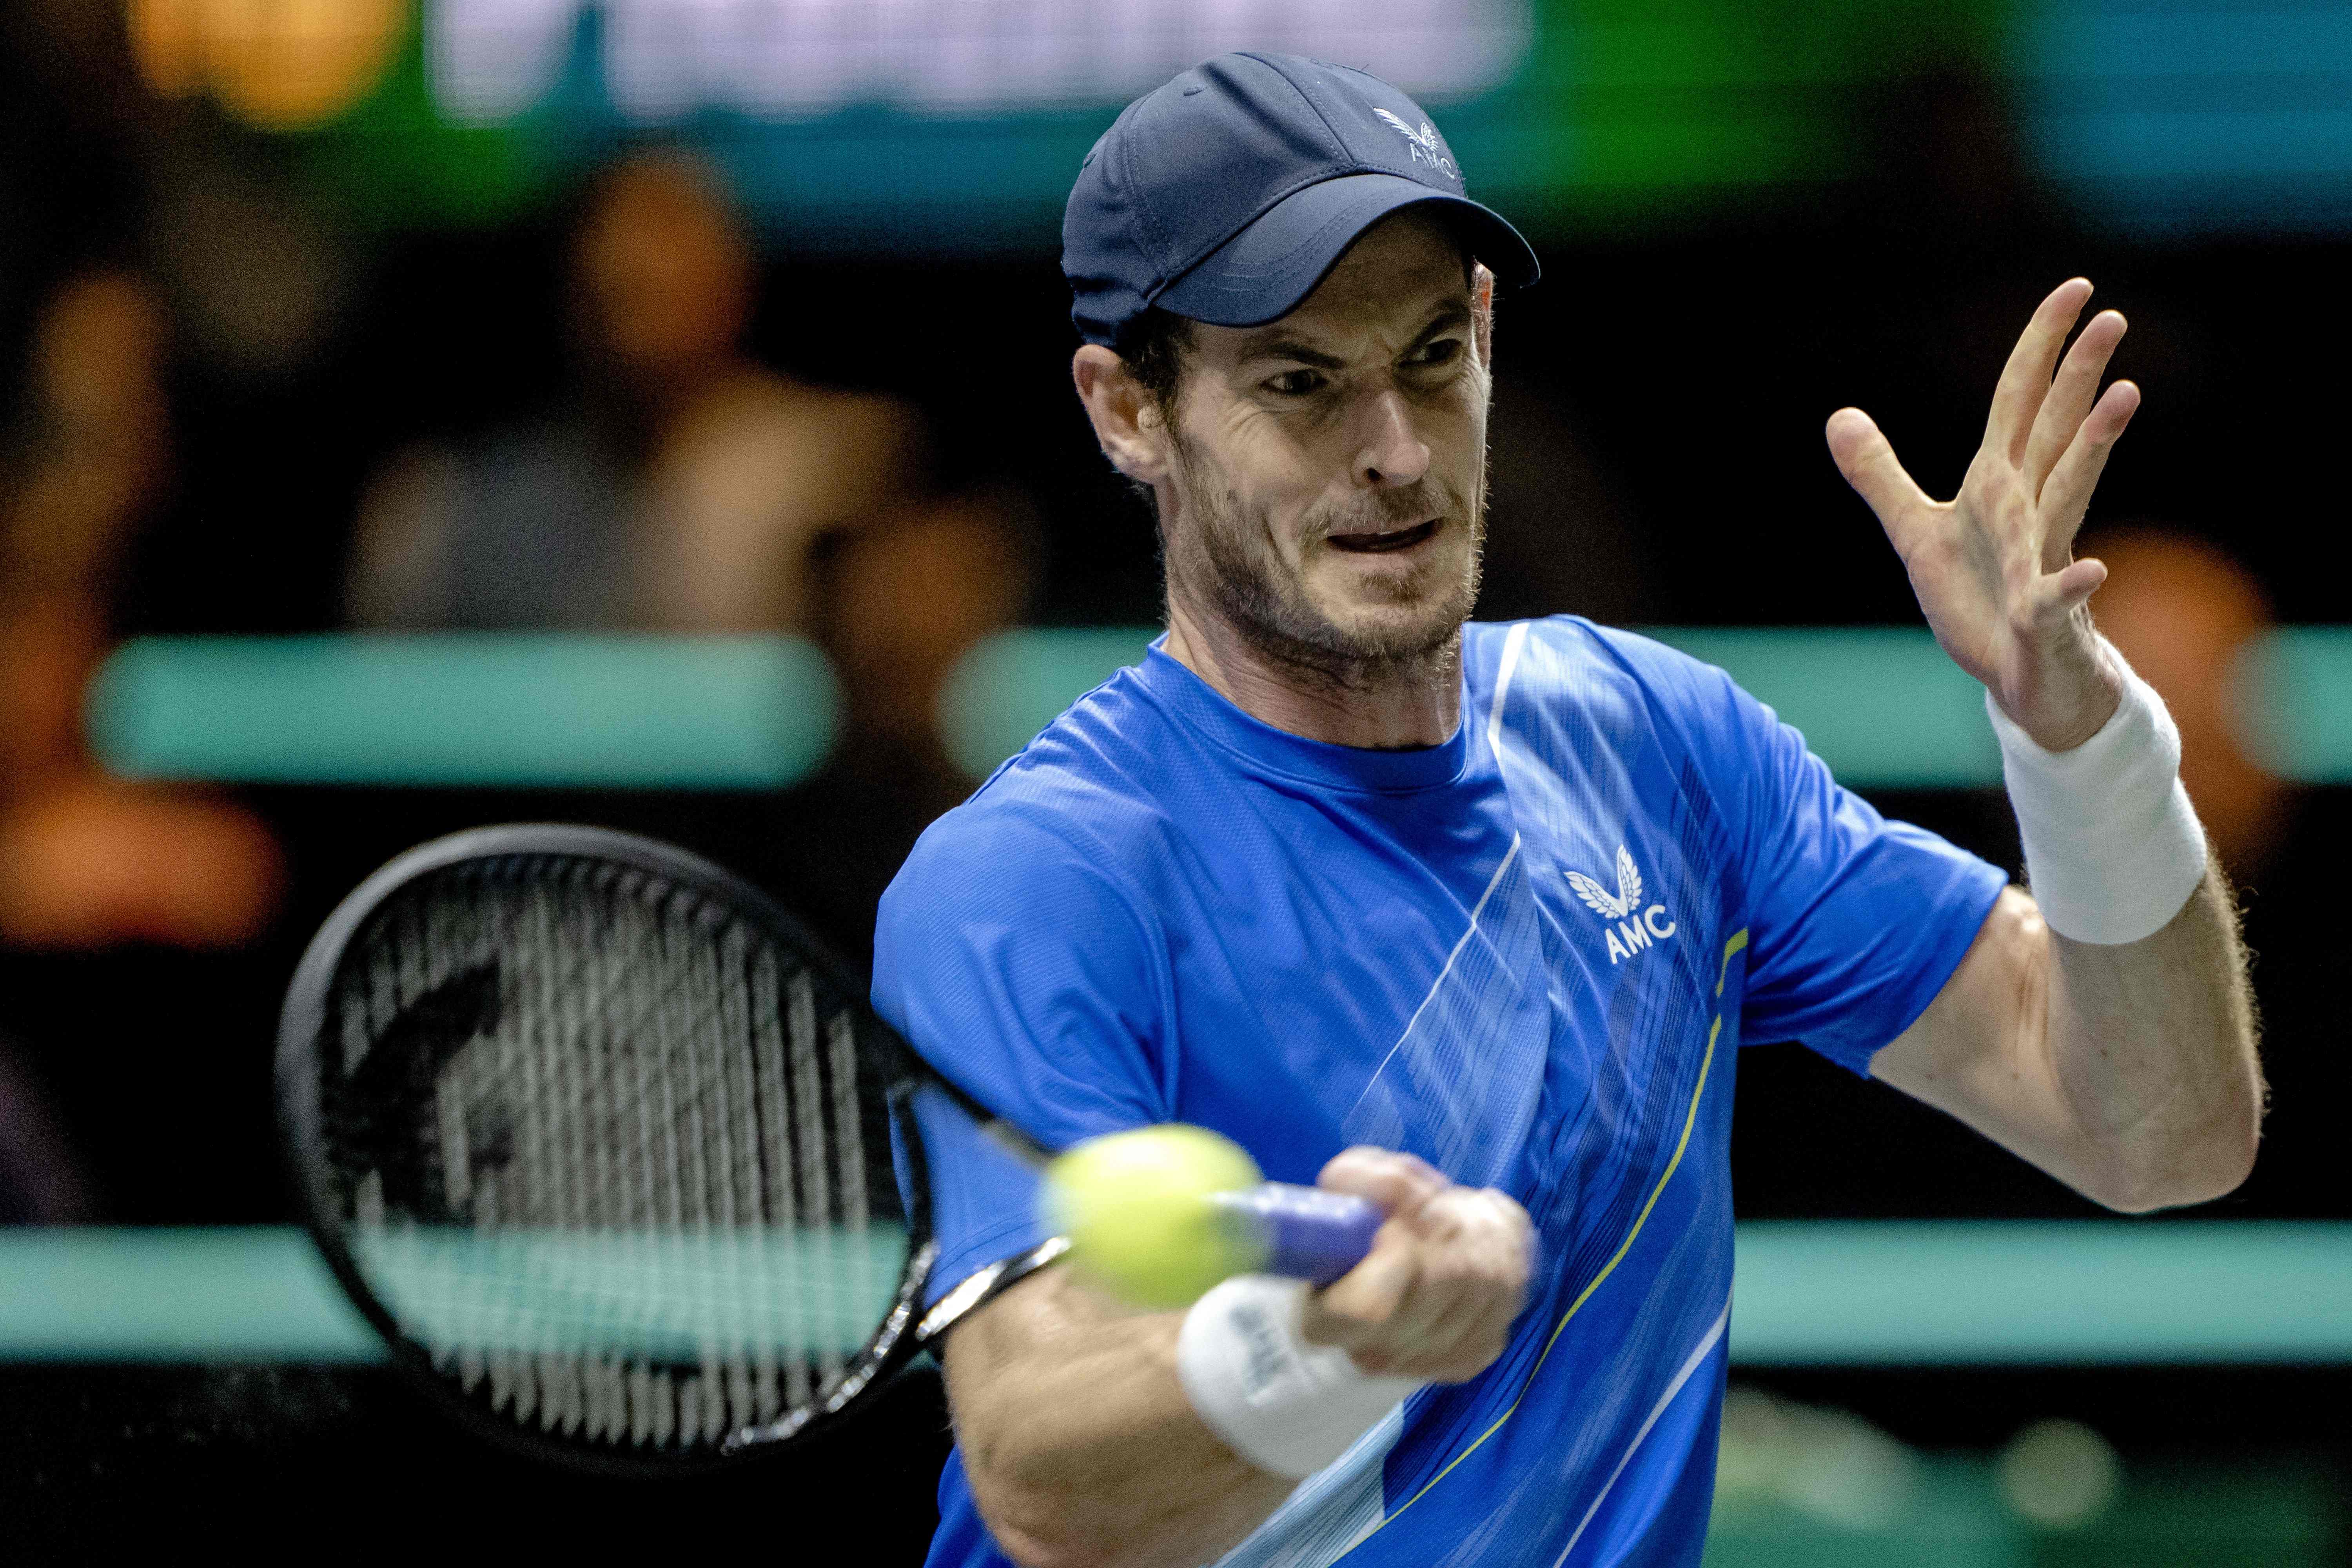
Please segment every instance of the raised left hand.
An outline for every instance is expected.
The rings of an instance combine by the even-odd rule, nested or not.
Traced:
[[[1954,500],[1934,501],[1910,479],[1874,421],[1858,408],[1842,408],[1829,419],[1826,438],[1841,471],[1874,510],[1906,565],[1914,591],[1941,647],[1990,690],[2004,710],[2045,750],[2065,751],[2095,734],[2119,702],[2123,681],[2091,629],[2086,602],[2107,575],[2103,563],[2073,559],[2072,545],[2108,455],[2140,403],[2136,384],[2120,380],[2100,394],[2098,383],[2126,327],[2122,314],[2109,310],[2094,317],[2059,363],[2066,337],[2093,291],[2087,279],[2064,282],[2041,303],[2004,367],[1995,393],[1983,441]]]

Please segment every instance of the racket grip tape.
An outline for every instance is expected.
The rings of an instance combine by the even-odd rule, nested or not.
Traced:
[[[1303,1280],[1315,1287],[1326,1286],[1349,1271],[1368,1254],[1386,1214],[1376,1205],[1360,1197],[1290,1184],[1265,1182],[1254,1186],[1215,1194],[1215,1203],[1253,1232],[1265,1250],[1259,1272]]]

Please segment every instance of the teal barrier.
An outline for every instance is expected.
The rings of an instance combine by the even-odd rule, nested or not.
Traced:
[[[822,759],[832,736],[836,698],[821,656],[791,639],[441,636],[141,639],[117,652],[91,690],[91,728],[100,758],[125,776],[257,783],[451,785],[774,788],[792,782]],[[1895,628],[1657,628],[1652,635],[1724,668],[1799,729],[1846,783],[1877,789],[1998,786],[1999,755],[1982,713],[1980,689],[1919,630]],[[984,776],[1092,686],[1143,656],[1152,627],[1013,630],[982,643],[959,667],[942,700],[942,726],[961,763]],[[2352,627],[2294,627],[2277,632],[2246,659],[2250,742],[2286,776],[2313,784],[2352,784]]]
[[[1874,788],[1998,787],[2001,781],[1998,749],[1983,711],[1983,689],[1940,650],[1926,630],[1906,628],[1660,627],[1645,633],[1725,670],[1801,732],[1845,784]],[[969,771],[985,775],[1078,696],[1143,654],[1157,628],[1032,629],[1003,633],[969,656],[945,700],[945,720],[954,753]],[[2248,657],[2244,669],[2250,743],[2286,777],[2315,784],[2352,784],[2352,627],[2309,626],[2281,629]]]
[[[351,1248],[381,1299],[418,1342],[434,1349],[588,1354],[606,1352],[688,1362],[712,1344],[808,1358],[851,1355],[862,1349],[895,1301],[912,1249],[903,1226],[877,1221],[851,1227],[730,1226],[707,1231],[595,1230],[525,1226],[484,1231],[460,1226],[383,1226],[352,1232]]]
[[[1843,782],[1858,786],[1912,788],[1998,786],[2001,781],[1999,746],[1984,712],[1984,689],[1949,659],[1926,631],[1899,628],[1658,628],[1648,633],[1694,657],[1726,668],[1741,686],[1801,731]]]
[[[829,665],[814,647],[791,638],[437,634],[337,637],[150,638],[130,642],[105,665],[89,694],[92,744],[109,767],[123,776],[258,784],[541,787],[777,788],[791,784],[821,761],[831,744],[836,700]]]
[[[294,1228],[178,1229],[0,1228],[0,1359],[42,1362],[363,1362],[382,1359],[383,1347],[373,1330],[341,1293],[308,1236]]]
[[[1734,1359],[1748,1364],[2352,1363],[2352,1224],[2261,1222],[1853,1223],[1778,1222],[1740,1226],[1731,1337]]]
[[[2000,784],[2000,754],[1982,710],[1982,689],[1942,654],[1926,632],[1902,629],[1664,628],[1649,634],[1722,668],[1806,734],[1809,742],[1847,783],[1891,787],[1948,787]],[[1016,751],[1076,698],[1125,664],[1135,663],[1156,633],[1154,629],[1028,630],[1003,634],[968,657],[944,704],[953,753],[972,773],[983,774]]]
[[[1982,689],[1944,656],[1926,632],[1896,628],[1660,628],[1648,634],[1718,666],[1802,731],[1844,782],[1884,787],[1961,787],[2000,784],[2000,753],[1982,710]],[[982,775],[1015,752],[1078,695],[1141,656],[1156,629],[1030,630],[1003,634],[968,657],[944,705],[953,752],[969,770]]]
[[[984,777],[1021,749],[1075,700],[1124,667],[1139,662],[1160,630],[1155,627],[1107,627],[1099,628],[1024,628],[998,634],[975,647],[961,660],[942,697],[940,717],[950,753],[972,776]]]
[[[1749,1365],[1822,1366],[2105,1363],[2352,1363],[2352,1224],[2242,1222],[1906,1223],[1786,1222],[1740,1226],[1730,1343],[1733,1361]],[[373,1334],[341,1296],[307,1240],[294,1229],[122,1230],[87,1228],[0,1230],[0,1358],[22,1361],[371,1361],[382,1354]]]
[[[2245,684],[2253,748],[2284,775],[2310,783],[2352,784],[2352,626],[2300,626],[2275,632],[2245,660],[2240,674]]]

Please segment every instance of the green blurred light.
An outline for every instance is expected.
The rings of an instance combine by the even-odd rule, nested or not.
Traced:
[[[1432,102],[1476,191],[1536,229],[1647,229],[1734,205],[1784,199],[1856,175],[1874,151],[1862,138],[1878,100],[1926,69],[1999,79],[2017,28],[2012,0],[1821,0],[1802,6],[1753,0],[1535,0],[1532,47],[1515,78],[1465,101]],[[428,7],[382,89],[332,126],[307,139],[321,188],[346,198],[354,219],[373,226],[490,223],[525,209],[572,171],[652,131],[708,148],[727,168],[761,224],[787,244],[940,249],[1051,248],[1075,164],[1120,106],[1112,100],[965,114],[907,111],[886,103],[852,103],[820,117],[766,119],[725,103],[685,101],[660,125],[637,124],[615,107],[607,82],[613,47],[656,47],[614,29],[600,8],[579,6],[564,62],[538,103],[504,126],[459,125],[432,100]],[[685,47],[667,30],[661,47]]]
[[[1805,5],[1767,5],[1755,0],[1556,0],[1543,9],[1540,62],[1526,85],[1554,129],[1553,155],[1542,168],[1489,172],[1487,178],[1553,186],[1565,214],[1627,225],[1647,224],[1681,207],[1712,205],[1741,190],[1775,185],[1816,186],[1850,176],[1869,150],[1856,144],[1866,95],[1927,66],[1994,70],[2011,6],[2006,0],[1822,0]]]
[[[454,123],[441,115],[432,99],[424,26],[412,24],[382,85],[349,112],[301,140],[301,156],[314,188],[352,226],[365,230],[491,226],[520,216],[544,199],[562,172],[562,164],[546,145],[544,115],[509,125],[480,126]]]

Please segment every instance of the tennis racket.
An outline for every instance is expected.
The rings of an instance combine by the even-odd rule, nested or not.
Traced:
[[[1042,1166],[1049,1153],[929,1068],[867,1008],[863,988],[774,900],[714,865],[655,841],[594,828],[524,825],[478,829],[418,847],[385,866],[341,904],[308,947],[285,999],[277,1063],[281,1117],[307,1223],[342,1288],[387,1341],[396,1363],[471,1426],[539,1453],[621,1470],[690,1468],[793,1440],[849,1415],[928,1342],[997,1291],[1067,1249],[1055,1240],[971,1276],[925,1312],[923,1286],[937,1254],[917,1101],[964,1117],[1022,1161]],[[1326,1282],[1362,1258],[1382,1216],[1363,1200],[1270,1183],[1230,1197],[1234,1223],[1255,1227],[1270,1271]]]

